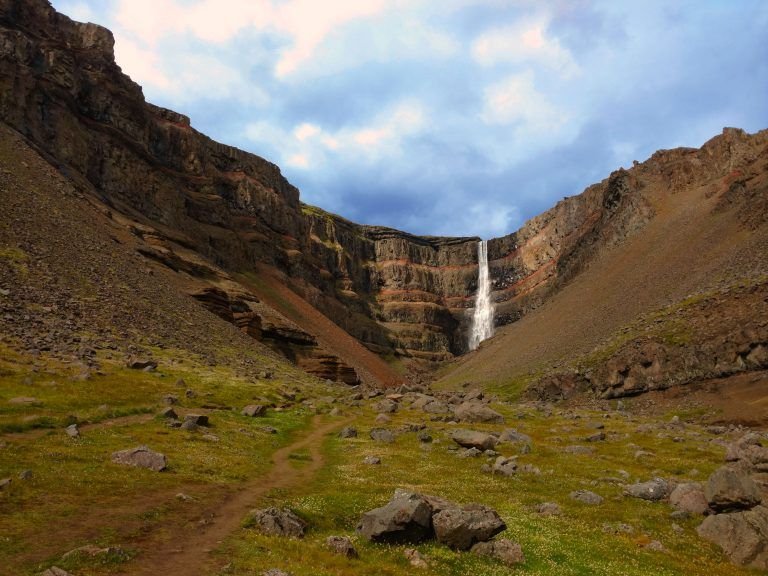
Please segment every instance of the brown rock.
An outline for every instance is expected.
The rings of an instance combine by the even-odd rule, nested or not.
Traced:
[[[155,452],[144,446],[139,447],[116,452],[112,454],[112,461],[119,464],[127,465],[141,468],[145,468],[159,472],[163,470],[167,467],[167,462],[166,458],[163,454]]]

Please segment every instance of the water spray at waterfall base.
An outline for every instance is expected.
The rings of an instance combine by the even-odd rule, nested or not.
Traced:
[[[487,241],[481,241],[478,245],[478,288],[476,297],[469,342],[469,346],[470,350],[476,350],[482,341],[492,336],[494,331],[494,308],[491,298],[491,283],[488,262],[487,245]]]

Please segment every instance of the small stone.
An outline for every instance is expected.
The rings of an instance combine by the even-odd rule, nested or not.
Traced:
[[[376,418],[375,417],[375,422],[379,424],[385,424],[391,422],[391,418],[385,414],[381,413],[383,414],[378,414]]]
[[[349,558],[358,558],[358,554],[350,538],[342,536],[331,536],[326,539],[326,546],[333,552]]]
[[[593,492],[586,490],[578,490],[570,493],[569,496],[572,499],[588,505],[599,505],[603,503],[603,498],[599,495]]]
[[[495,461],[492,469],[494,474],[498,474],[504,476],[512,476],[516,474],[518,466],[516,458],[508,458],[500,455]]]
[[[208,433],[209,434],[204,434],[202,437],[203,439],[212,442],[219,442],[220,438],[216,435]]]
[[[655,478],[649,481],[626,486],[624,491],[626,495],[650,501],[657,501],[665,499],[670,495],[672,488],[669,482],[662,478]]]
[[[376,456],[367,456],[363,459],[363,463],[369,465],[380,465],[381,463],[381,458]]]
[[[418,550],[410,548],[404,550],[404,554],[405,558],[409,561],[410,565],[416,568],[425,569],[429,567],[428,563],[425,556],[421,554]]]
[[[663,545],[660,541],[656,540],[653,540],[644,547],[649,550],[663,552],[665,549]]]
[[[33,476],[33,475],[32,471],[27,469],[28,470],[24,470],[19,473],[18,478],[23,481],[30,480]]]
[[[346,426],[340,431],[338,436],[345,439],[350,438],[355,438],[358,436],[358,432],[356,428],[351,426]]]
[[[460,451],[455,455],[459,458],[472,458],[479,457],[483,452],[476,448],[472,447]]]
[[[55,566],[52,566],[40,574],[40,576],[73,576],[68,572]]]
[[[256,404],[251,405],[247,405],[242,409],[241,414],[248,417],[260,417],[265,415],[267,410],[267,406]]]
[[[144,446],[139,447],[116,452],[112,454],[112,461],[116,463],[120,464],[149,469],[158,472],[164,470],[167,466],[167,462],[166,458],[163,454],[155,452]]]
[[[194,498],[184,493],[177,493],[175,497],[177,499],[181,501],[190,501],[194,500]]]
[[[387,443],[393,443],[395,439],[394,435],[391,431],[384,428],[372,428],[369,433],[370,438],[376,441]]]
[[[567,446],[562,450],[569,454],[579,454],[583,455],[594,454],[595,449],[588,446]]]
[[[198,426],[202,426],[205,427],[209,426],[209,420],[207,415],[191,414],[187,414],[185,417],[185,422],[192,422]]]
[[[606,438],[606,434],[603,432],[598,432],[596,433],[588,436],[584,438],[584,441],[589,442],[595,442],[604,441]]]
[[[9,488],[11,484],[11,478],[2,478],[4,479],[0,479],[0,492]]]
[[[536,508],[536,512],[542,516],[557,516],[561,514],[561,510],[560,506],[556,503],[550,502],[540,503]]]
[[[431,435],[425,431],[420,431],[417,435],[418,440],[422,443],[430,443],[434,440],[433,439]]]
[[[72,424],[68,426],[67,426],[65,430],[66,434],[71,438],[75,439],[80,437],[80,432],[77,424]]]
[[[195,431],[199,428],[197,424],[193,421],[189,420],[185,420],[179,427],[181,429],[188,431]]]
[[[251,527],[256,529],[263,534],[287,537],[303,538],[307,525],[305,521],[300,518],[290,510],[286,508],[280,509],[271,507],[266,509],[256,510],[251,511],[246,522],[247,527]]]
[[[519,544],[507,539],[501,539],[485,542],[477,542],[471,549],[472,553],[482,556],[488,556],[496,559],[509,566],[514,566],[525,562],[525,558],[521,547]]]
[[[271,434],[277,434],[278,430],[275,428],[271,426],[262,426],[260,429],[266,433]]]
[[[177,414],[172,407],[169,406],[161,411],[160,414],[161,417],[167,419],[173,420],[177,420],[178,419],[178,415]]]
[[[167,394],[163,396],[163,402],[168,405],[176,405],[179,401],[179,399],[177,395],[171,394]]]
[[[282,570],[272,568],[262,573],[262,576],[292,576],[291,574]]]
[[[187,389],[185,392],[185,397],[189,399],[192,399],[197,397],[197,393],[193,390],[191,389]]]

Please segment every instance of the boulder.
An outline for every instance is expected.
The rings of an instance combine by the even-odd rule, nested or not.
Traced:
[[[750,510],[738,512],[718,514],[707,517],[697,529],[699,536],[721,547],[732,563],[762,570],[768,570],[768,508],[761,506],[756,506]]]
[[[241,414],[248,417],[260,417],[266,415],[267,408],[265,405],[255,404],[245,406],[242,410]]]
[[[756,432],[750,432],[727,446],[725,459],[729,462],[739,462],[758,472],[768,472],[768,447],[761,446],[762,436]]]
[[[474,423],[497,423],[499,424],[504,422],[503,416],[486,405],[480,402],[474,401],[463,402],[454,409],[454,414],[459,421]]]
[[[518,444],[531,444],[532,442],[531,437],[514,429],[505,429],[499,437],[499,442],[506,442]]]
[[[599,505],[603,503],[603,498],[599,495],[593,492],[586,490],[577,490],[570,493],[569,496],[572,499],[587,505]]]
[[[516,473],[518,468],[516,458],[509,458],[502,456],[498,456],[493,465],[492,470],[493,474],[497,474],[505,476],[512,476]]]
[[[716,511],[726,511],[746,509],[752,508],[761,502],[762,496],[757,484],[745,472],[729,466],[724,466],[715,471],[709,478],[704,490],[705,496],[710,507]]]
[[[265,509],[259,509],[251,511],[245,525],[250,528],[254,528],[263,534],[286,537],[303,538],[307,527],[307,523],[290,510],[286,508],[280,509],[273,507]]]
[[[426,498],[421,494],[397,493],[393,499],[385,505],[365,513],[362,517],[356,531],[367,539],[376,542],[401,543],[416,543],[429,538],[433,535],[432,524],[432,507]]]
[[[398,409],[398,405],[396,401],[389,399],[385,399],[379,402],[378,402],[373,405],[373,410],[378,413],[382,413],[387,414],[395,413]]]
[[[350,538],[342,536],[331,536],[326,539],[326,546],[334,553],[350,558],[358,558],[358,554]]]
[[[494,436],[483,432],[459,429],[452,432],[451,437],[454,442],[465,448],[475,448],[482,451],[493,449],[497,442],[497,438]]]
[[[190,420],[186,420],[178,426],[180,428],[184,430],[190,431],[194,431],[198,429],[199,427],[194,421]]]
[[[671,493],[669,499],[670,504],[677,510],[691,514],[702,515],[706,513],[708,509],[708,503],[701,484],[697,483],[680,483]]]
[[[370,438],[376,441],[380,442],[389,443],[393,443],[395,439],[394,434],[390,430],[383,428],[372,428],[369,433]]]
[[[484,542],[506,529],[506,525],[495,510],[483,505],[474,503],[457,508],[448,508],[435,514],[432,518],[435,534],[438,541],[454,549],[461,550],[469,550],[476,542]]]
[[[167,468],[167,460],[165,455],[151,450],[146,446],[140,446],[135,448],[114,452],[112,455],[112,461],[119,464],[149,469],[158,472]]]
[[[358,435],[357,428],[350,426],[345,426],[339,433],[339,438],[356,438]]]
[[[513,566],[523,563],[525,560],[521,546],[519,544],[507,539],[500,539],[486,542],[478,542],[471,548],[471,552],[478,555],[492,557],[509,566]]]
[[[657,478],[648,481],[625,486],[624,491],[625,495],[650,501],[657,501],[666,499],[670,495],[672,488],[669,482],[662,478]]]

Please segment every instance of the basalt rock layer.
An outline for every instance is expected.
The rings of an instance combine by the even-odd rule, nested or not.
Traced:
[[[141,88],[122,72],[114,59],[112,33],[98,25],[77,23],[56,12],[46,0],[0,0],[0,119],[22,134],[62,173],[117,214],[124,215],[146,241],[139,251],[145,258],[194,279],[189,293],[211,311],[301,363],[314,366],[316,374],[352,382],[354,370],[334,351],[303,326],[300,318],[289,320],[262,302],[256,284],[250,289],[230,284],[238,274],[251,274],[266,267],[281,275],[295,293],[374,353],[444,361],[465,352],[470,311],[477,286],[477,238],[420,237],[384,227],[359,225],[300,202],[298,190],[282,176],[278,167],[258,156],[215,142],[193,129],[187,117],[146,103]],[[662,184],[669,193],[701,185],[728,186],[723,202],[742,203],[742,196],[753,194],[756,203],[765,197],[734,168],[747,155],[765,149],[766,134],[751,135],[729,129],[699,150],[685,149],[658,152],[644,163],[614,172],[610,177],[563,201],[510,235],[489,241],[489,258],[497,325],[511,324],[540,305],[589,266],[601,252],[626,241],[647,226],[657,211],[647,191]],[[761,217],[748,209],[742,216],[748,226],[762,226]],[[277,324],[267,318],[282,318]]]

